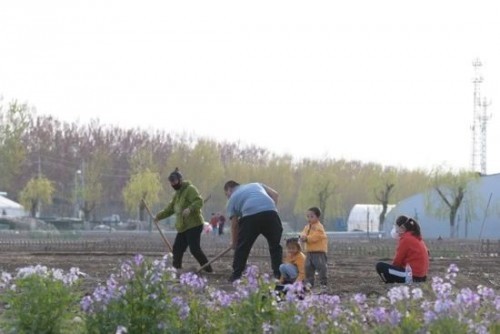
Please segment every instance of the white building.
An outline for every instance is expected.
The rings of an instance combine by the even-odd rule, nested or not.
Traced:
[[[0,219],[2,216],[15,217],[22,217],[27,215],[27,213],[22,205],[7,198],[2,195],[0,195]]]
[[[379,216],[383,209],[383,206],[379,204],[355,204],[349,214],[347,222],[347,231],[379,232]],[[391,210],[395,205],[388,205],[386,216]]]

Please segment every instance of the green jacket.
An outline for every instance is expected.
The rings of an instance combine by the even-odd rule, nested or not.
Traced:
[[[175,224],[176,230],[180,233],[197,226],[203,225],[204,221],[201,211],[203,204],[203,200],[198,191],[197,188],[188,181],[183,181],[180,189],[176,191],[174,196],[171,201],[165,209],[161,211],[156,215],[156,219],[159,220],[164,219],[174,214],[176,215],[176,220]],[[182,215],[183,209],[190,208],[190,214],[185,217]]]

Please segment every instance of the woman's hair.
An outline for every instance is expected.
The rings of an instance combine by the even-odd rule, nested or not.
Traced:
[[[302,251],[301,244],[300,246],[299,238],[294,237],[286,239],[286,247],[290,246],[294,246],[300,251]]]
[[[406,230],[411,232],[414,236],[419,237],[421,237],[421,230],[419,225],[417,221],[412,218],[407,216],[401,215],[396,220],[396,225],[400,227],[403,226]]]
[[[227,191],[228,189],[232,189],[240,185],[239,183],[233,180],[229,180],[231,181],[227,181],[224,186],[224,191]]]
[[[319,219],[321,216],[321,210],[317,207],[312,207],[307,210],[311,212],[313,212]]]

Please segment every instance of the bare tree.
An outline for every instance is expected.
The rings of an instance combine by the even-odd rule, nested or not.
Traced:
[[[394,183],[386,182],[383,188],[378,191],[378,194],[376,191],[375,196],[376,200],[382,205],[382,210],[379,215],[379,231],[382,231],[383,229],[384,224],[386,215],[388,210],[388,206],[390,201],[390,197],[395,185]]]
[[[442,167],[431,171],[431,190],[427,193],[426,200],[426,210],[432,215],[439,218],[448,218],[450,229],[450,238],[456,238],[457,234],[456,227],[456,219],[458,211],[466,195],[471,201],[475,201],[477,197],[473,188],[473,181],[476,181],[478,177],[477,173],[466,171],[462,171],[455,173],[449,170],[445,172]]]

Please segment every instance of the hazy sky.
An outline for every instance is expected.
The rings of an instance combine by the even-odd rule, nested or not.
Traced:
[[[473,95],[473,59],[479,57],[483,63],[482,94],[492,101],[488,135],[488,173],[500,173],[500,4],[496,1],[395,1],[258,1],[139,1],[3,0],[0,12],[0,90],[4,105],[13,99],[35,106],[39,114],[51,114],[63,120],[85,122],[98,117],[102,123],[191,134],[261,146],[279,154],[287,153],[297,157],[352,159],[410,168],[430,168],[444,163],[457,169],[470,166]]]

